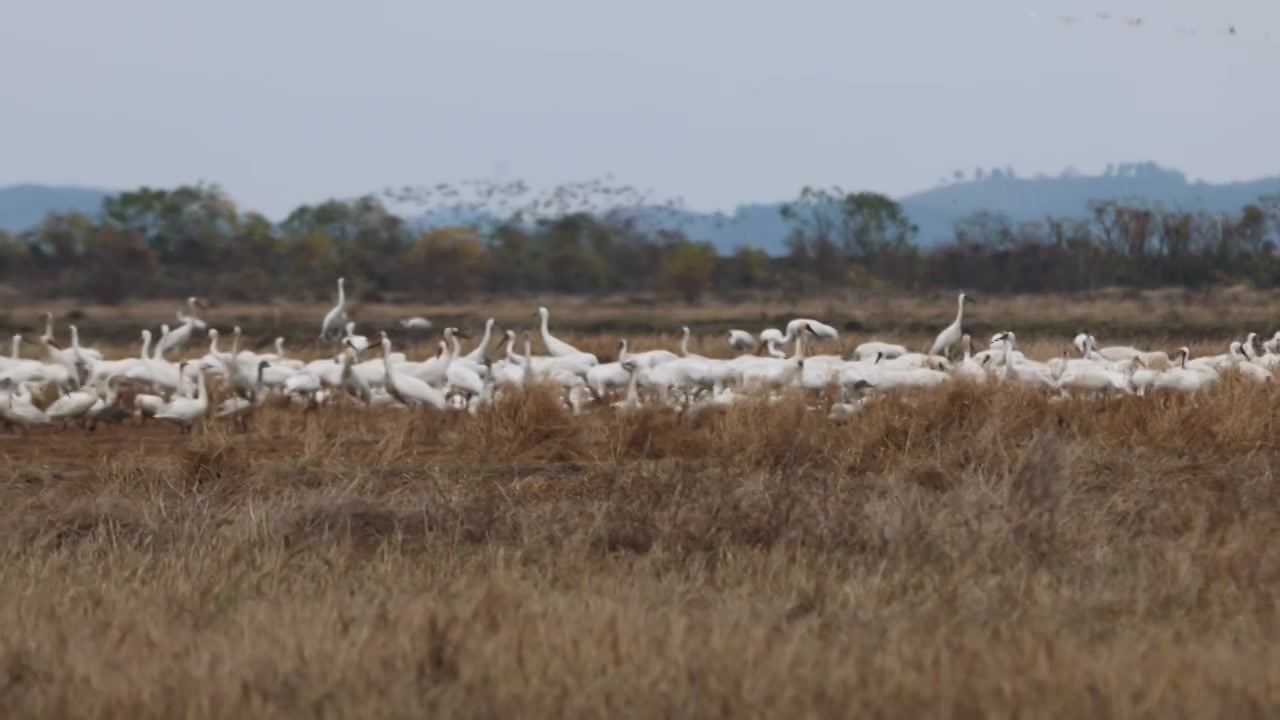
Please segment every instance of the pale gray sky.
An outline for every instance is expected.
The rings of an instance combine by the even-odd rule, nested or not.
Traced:
[[[955,169],[1011,165],[1020,173],[1099,170],[1109,161],[1154,160],[1209,180],[1246,179],[1276,172],[1280,150],[1280,100],[1274,71],[1280,67],[1280,2],[1232,0],[963,0],[632,0],[361,0],[7,0],[0,20],[0,182],[73,183],[115,188],[216,180],[244,205],[278,216],[297,204],[376,191],[388,186],[490,177],[504,164],[507,179],[523,178],[541,187],[610,174],[705,210],[792,197],[803,184],[838,184],[899,194],[928,187]],[[1141,28],[1123,22],[1131,15],[1145,18]]]

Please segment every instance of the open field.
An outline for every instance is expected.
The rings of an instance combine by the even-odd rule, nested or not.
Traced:
[[[1039,392],[965,388],[874,405],[854,424],[835,427],[799,404],[742,406],[689,427],[659,409],[603,423],[570,416],[536,394],[458,423],[377,411],[364,416],[267,410],[249,435],[217,429],[179,440],[168,427],[5,438],[0,488],[4,555],[0,568],[0,692],[12,716],[497,716],[919,716],[1264,717],[1280,708],[1277,608],[1280,444],[1273,393],[1234,382],[1194,401],[1050,404]]]
[[[0,698],[9,716],[299,717],[1274,717],[1280,709],[1280,425],[1277,387],[1230,375],[1199,395],[1055,401],[1040,389],[955,383],[878,399],[847,424],[833,424],[790,391],[780,400],[746,399],[721,412],[690,417],[660,406],[623,414],[606,406],[575,417],[543,389],[515,392],[479,414],[263,406],[248,433],[211,421],[186,437],[163,423],[102,425],[94,432],[45,428],[0,437]],[[1246,330],[1272,334],[1275,304],[1259,298],[1179,309],[1183,332],[1132,302],[1095,300],[1088,311],[1000,299],[970,308],[974,338],[1014,328],[1028,356],[1058,355],[1077,330],[1035,332],[1036,312],[1062,323],[1117,320],[1106,340],[1216,352]],[[675,347],[681,323],[713,331],[748,318],[745,308],[654,308],[630,314],[548,302],[557,335],[608,358],[619,335],[590,325],[635,321],[634,348]],[[909,300],[865,316],[882,339],[919,346],[950,320],[955,300],[943,297],[936,311]],[[137,352],[124,328],[95,335],[108,311],[89,308],[80,333],[111,356]],[[494,317],[520,330],[532,324],[532,307],[516,304],[454,308],[452,317]],[[214,308],[210,323],[269,333],[269,309]],[[155,312],[154,324],[172,316],[175,307],[121,308],[123,319]],[[693,343],[708,354],[729,354],[718,333]],[[11,314],[39,333],[39,307]],[[385,321],[432,308],[377,308]],[[845,316],[798,305],[797,311],[840,324]],[[842,348],[871,337],[842,329]]]
[[[445,305],[350,303],[348,313],[358,324],[358,331],[370,334],[380,329],[395,330],[395,319],[416,314],[430,318],[438,328],[450,324],[475,333],[489,316],[506,327],[521,329],[532,326],[537,305],[551,307],[553,327],[559,331],[616,335],[675,333],[685,324],[701,334],[716,334],[735,326],[754,331],[783,324],[794,317],[816,317],[838,328],[851,346],[873,335],[896,342],[918,337],[929,339],[955,315],[955,294],[932,291],[918,296],[849,294],[847,298],[786,302],[770,299],[738,303],[709,302],[693,306],[656,302],[649,298],[594,298],[541,296],[524,299],[500,298]],[[977,338],[1010,329],[1027,338],[1070,337],[1087,328],[1102,341],[1222,341],[1222,337],[1253,331],[1268,335],[1280,328],[1280,291],[1225,288],[1203,291],[1174,289],[1150,291],[1111,289],[1079,294],[980,297],[966,312],[966,326]],[[74,301],[15,301],[0,309],[0,333],[39,331],[42,312],[53,311],[64,334],[67,321],[79,322],[89,344],[132,343],[143,326],[156,331],[162,322],[172,323],[180,302],[136,302],[110,308],[84,306]],[[219,328],[241,325],[249,337],[266,340],[282,334],[291,343],[312,343],[330,303],[225,304],[214,301],[207,319]]]

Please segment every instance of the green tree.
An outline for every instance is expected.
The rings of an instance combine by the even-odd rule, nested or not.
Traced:
[[[484,288],[489,268],[488,251],[474,227],[456,226],[437,229],[423,234],[412,246],[405,257],[405,265],[412,279],[412,286],[419,293],[435,299],[460,300]]]
[[[920,230],[911,223],[901,205],[879,192],[847,192],[838,187],[824,188],[804,187],[797,199],[782,206],[782,219],[792,225],[792,236],[803,239],[816,260],[821,257],[824,262],[834,249],[842,252],[847,260],[868,261],[891,251],[906,249]],[[844,275],[842,268],[828,276]]]
[[[54,213],[50,212],[40,224],[27,233],[27,239],[32,248],[49,262],[41,264],[48,269],[43,274],[43,280],[52,282],[66,289],[71,285],[77,268],[95,230],[93,223],[88,217],[79,213]]]
[[[886,195],[872,192],[845,193],[840,203],[839,237],[846,255],[856,258],[873,258],[879,255],[908,247],[918,232],[918,227],[911,223],[900,205]]]
[[[536,238],[520,226],[509,224],[497,228],[491,237],[489,246],[490,262],[488,291],[495,294],[531,293],[542,287],[545,281],[545,257],[539,253]]]
[[[594,240],[602,231],[597,220],[584,213],[573,213],[554,221],[542,224],[547,272],[547,283],[552,291],[568,293],[597,293],[608,289],[609,270],[603,258],[595,252],[596,245]]]
[[[314,300],[329,298],[333,290],[333,284],[338,276],[345,274],[349,283],[353,284],[363,279],[344,272],[339,247],[332,237],[320,230],[313,230],[300,235],[291,235],[287,237],[286,263],[290,269],[289,275],[300,293],[305,289],[304,297]]]
[[[662,267],[662,284],[668,289],[677,293],[688,303],[697,302],[710,286],[711,279],[716,269],[716,250],[711,244],[683,240],[675,243],[668,248]]]
[[[314,206],[304,205],[293,211],[281,225],[281,230],[291,236],[299,237],[321,235],[328,237],[339,266],[348,278],[385,288],[394,285],[396,277],[401,274],[398,259],[406,249],[408,239],[404,221],[386,209],[377,197],[369,195],[352,200],[331,199]]]
[[[160,260],[168,265],[188,268],[187,277],[206,272],[220,259],[227,240],[234,231],[238,220],[237,206],[217,184],[182,185],[170,191],[145,187],[106,198],[102,214],[105,224],[134,231],[153,249]]]
[[[771,284],[770,271],[770,258],[767,252],[759,248],[739,247],[731,258],[732,275],[727,279],[729,287],[747,289],[762,289],[767,287]]]
[[[15,276],[27,272],[30,268],[33,260],[31,246],[19,236],[6,230],[0,229],[0,278]]]
[[[142,241],[141,232],[108,226],[100,229],[92,235],[86,246],[80,269],[81,278],[79,285],[82,294],[95,302],[113,305],[138,292],[158,271],[160,264],[153,250]]]

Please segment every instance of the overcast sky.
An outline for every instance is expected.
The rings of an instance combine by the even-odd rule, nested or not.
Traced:
[[[543,186],[604,176],[685,198],[690,207],[709,210],[792,197],[804,184],[828,184],[900,194],[931,186],[957,168],[1012,166],[1021,174],[1056,173],[1068,165],[1093,173],[1110,161],[1154,160],[1208,180],[1246,179],[1276,173],[1280,149],[1280,3],[1272,0],[1143,0],[1079,2],[1040,0],[681,0],[344,0],[6,0],[0,27],[0,181],[85,184],[116,189],[207,180],[221,183],[241,204],[279,216],[298,203],[374,192],[388,186],[501,176]]]

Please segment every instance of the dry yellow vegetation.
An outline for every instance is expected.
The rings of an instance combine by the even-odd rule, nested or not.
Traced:
[[[764,297],[754,302],[706,302],[692,306],[668,304],[648,297],[603,297],[549,296],[481,299],[448,305],[363,303],[349,295],[348,313],[363,333],[397,329],[397,318],[419,315],[432,319],[438,329],[448,324],[477,331],[488,316],[507,327],[528,328],[538,305],[549,306],[557,333],[571,331],[598,334],[677,332],[682,324],[710,334],[734,326],[755,332],[799,316],[818,318],[838,328],[853,344],[871,333],[899,343],[897,336],[933,335],[955,317],[955,293],[934,291],[915,295],[850,293],[846,296],[792,301]],[[1233,287],[1201,290],[1169,289],[1145,291],[1111,288],[1088,293],[990,296],[966,310],[966,326],[986,335],[1002,330],[1013,330],[1026,339],[1043,336],[1070,337],[1087,328],[1104,344],[1142,339],[1221,340],[1223,335],[1254,331],[1269,337],[1280,325],[1280,291]],[[129,342],[143,326],[156,331],[163,322],[174,323],[174,301],[129,302],[109,309],[64,301],[29,301],[0,310],[0,330],[39,332],[44,310],[55,312],[60,326],[79,320],[87,341]],[[225,330],[238,323],[253,337],[269,339],[279,333],[297,342],[311,342],[319,331],[320,320],[333,304],[332,300],[315,303],[282,302],[272,305],[215,302],[208,320]]]
[[[1199,396],[1052,401],[1043,391],[963,384],[883,398],[846,424],[834,425],[800,399],[749,401],[692,419],[663,408],[573,415],[540,388],[518,393],[479,415],[262,407],[249,433],[212,421],[188,438],[154,422],[0,436],[0,702],[9,717],[1187,717],[1275,717],[1280,710],[1279,390],[1230,377]],[[1070,337],[1026,341],[1028,355],[1054,355]],[[1216,349],[1231,338],[1172,338],[1169,346],[1203,339]],[[674,335],[648,336],[648,346],[673,347]],[[593,335],[597,349],[607,354],[616,338]]]
[[[180,440],[170,428],[104,427],[94,434],[48,433],[3,440],[0,695],[10,716],[298,717],[918,716],[1264,717],[1280,708],[1276,591],[1280,510],[1274,470],[1280,450],[1273,389],[1226,381],[1202,397],[1053,403],[1034,391],[957,386],[873,404],[853,423],[836,427],[798,401],[741,405],[692,423],[664,410],[574,417],[535,390],[475,418],[264,409],[252,433],[229,433],[219,425]]]

